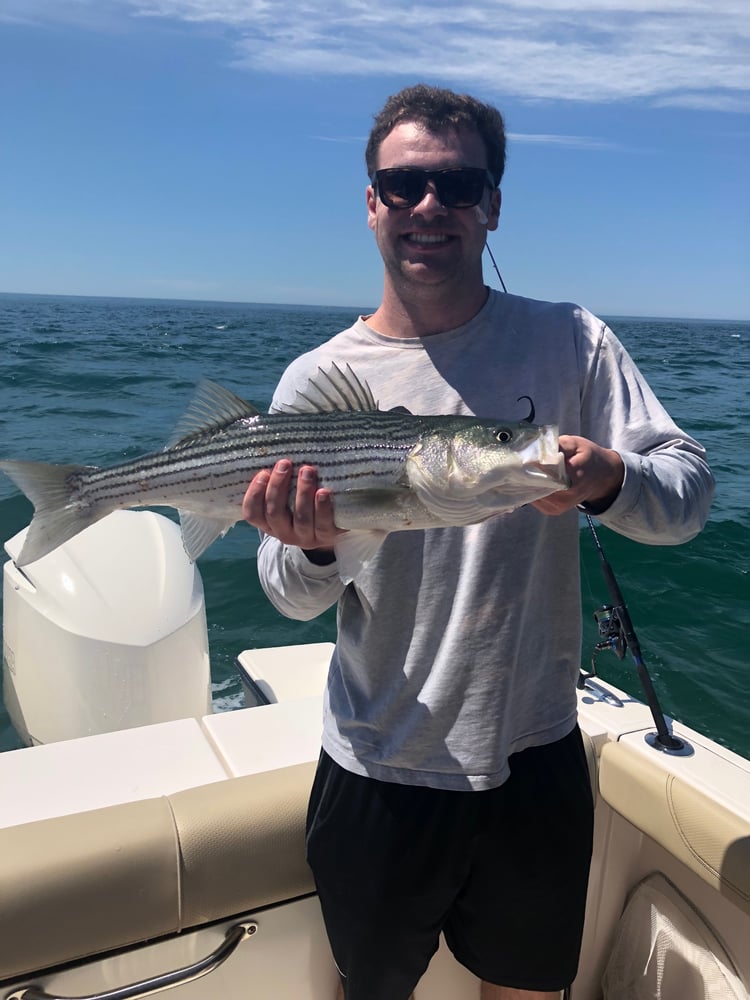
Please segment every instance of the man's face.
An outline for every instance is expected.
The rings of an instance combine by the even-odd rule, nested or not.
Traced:
[[[500,193],[487,187],[478,206],[461,209],[450,209],[442,205],[431,181],[421,201],[412,208],[389,209],[376,197],[371,186],[367,190],[368,224],[373,231],[386,269],[386,276],[396,288],[442,286],[447,283],[455,286],[458,294],[463,289],[475,291],[477,282],[483,282],[481,258],[487,231],[497,229],[500,205]],[[465,129],[433,133],[414,123],[404,123],[395,127],[382,142],[378,154],[377,168],[414,167],[431,170],[453,167],[487,167],[485,145],[477,132]]]

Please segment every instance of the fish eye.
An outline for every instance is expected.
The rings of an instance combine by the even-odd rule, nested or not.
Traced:
[[[507,443],[512,440],[513,435],[509,429],[505,428],[500,428],[495,431],[495,439],[500,443]]]

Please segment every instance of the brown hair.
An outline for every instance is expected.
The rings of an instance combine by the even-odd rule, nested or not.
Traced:
[[[479,134],[485,145],[487,157],[487,167],[498,185],[504,172],[506,143],[503,118],[497,109],[466,94],[458,94],[450,90],[418,84],[390,96],[380,112],[375,115],[365,154],[368,176],[372,177],[377,167],[377,157],[380,145],[386,137],[397,125],[407,122],[417,123],[432,132],[438,133],[447,129],[471,128]]]

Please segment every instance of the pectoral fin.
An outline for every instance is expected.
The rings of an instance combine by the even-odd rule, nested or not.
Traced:
[[[396,530],[411,527],[424,527],[431,526],[434,520],[419,501],[414,491],[407,487],[398,485],[382,487],[370,487],[363,489],[346,490],[337,494],[335,498],[336,524],[341,527],[359,530],[381,529]]]
[[[485,520],[496,513],[512,510],[526,501],[522,499],[518,500],[493,493],[475,496],[467,495],[452,495],[429,477],[421,475],[421,471],[412,467],[410,478],[415,496],[421,504],[432,516],[439,525],[465,526]]]

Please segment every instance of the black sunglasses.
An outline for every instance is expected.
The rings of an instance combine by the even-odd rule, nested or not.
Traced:
[[[448,168],[432,171],[415,168],[404,167],[377,170],[371,179],[374,192],[388,208],[395,209],[411,208],[420,203],[424,197],[428,182],[432,181],[441,205],[446,208],[469,208],[477,205],[481,200],[486,186],[492,189],[496,186],[491,173],[483,168],[468,167]]]

